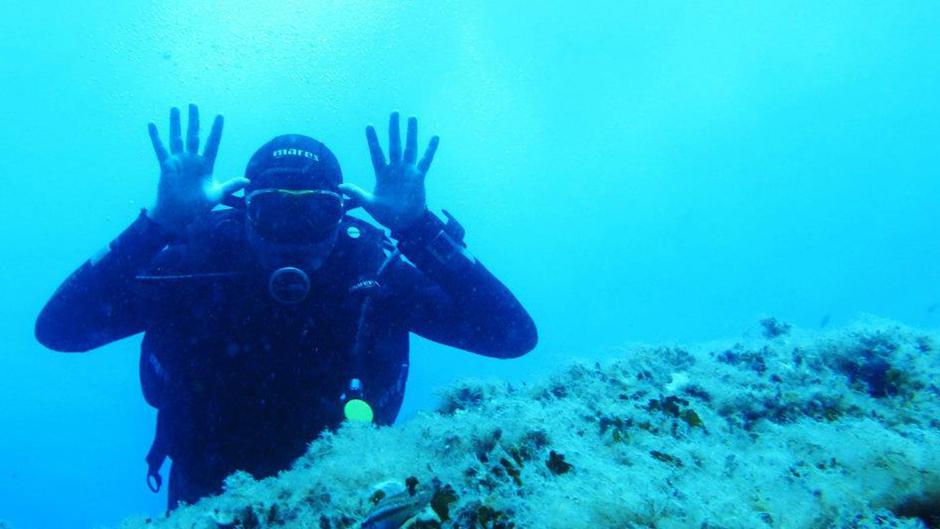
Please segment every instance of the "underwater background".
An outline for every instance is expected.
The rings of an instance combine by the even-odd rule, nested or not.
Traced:
[[[0,518],[20,529],[114,525],[130,514],[161,514],[166,498],[146,490],[144,457],[152,436],[154,414],[140,394],[137,370],[139,336],[79,356],[47,351],[33,339],[34,318],[61,280],[123,229],[155,197],[158,169],[145,128],[152,120],[165,132],[169,107],[198,102],[206,123],[216,112],[227,118],[215,174],[221,179],[240,175],[254,149],[278,134],[294,132],[315,136],[337,153],[347,181],[370,187],[372,174],[363,131],[367,123],[382,124],[392,109],[419,117],[421,140],[438,133],[442,141],[428,178],[429,204],[452,212],[467,229],[470,249],[519,297],[539,326],[540,345],[518,361],[496,361],[413,338],[412,373],[400,422],[435,404],[434,390],[465,376],[523,381],[556,369],[572,358],[611,359],[628,343],[695,342],[741,335],[769,315],[804,329],[841,327],[869,313],[931,331],[940,326],[940,43],[940,6],[934,2],[351,2],[329,1],[237,2],[4,2],[0,3],[0,167],[3,257],[0,368]]]

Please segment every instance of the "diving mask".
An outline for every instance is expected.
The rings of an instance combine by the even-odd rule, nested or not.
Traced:
[[[269,188],[252,191],[245,198],[245,209],[248,220],[262,237],[272,241],[288,243],[312,243],[324,240],[332,233],[342,220],[344,213],[343,198],[339,193],[323,190],[300,190]]]

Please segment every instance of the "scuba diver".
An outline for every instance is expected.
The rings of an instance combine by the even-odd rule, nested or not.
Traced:
[[[387,159],[372,126],[365,131],[377,182],[372,193],[344,182],[337,159],[322,143],[302,135],[279,135],[253,154],[243,177],[218,182],[212,175],[224,121],[217,115],[200,155],[198,108],[190,104],[186,137],[182,135],[179,109],[170,111],[169,150],[152,122],[148,129],[161,170],[156,201],[100,253],[83,264],[59,287],[37,318],[36,337],[46,347],[63,352],[84,352],[143,331],[139,369],[144,397],[158,410],[155,438],[147,457],[147,484],[155,493],[163,486],[160,470],[167,456],[172,460],[168,489],[169,509],[221,491],[224,478],[239,469],[262,479],[288,467],[323,430],[337,428],[345,419],[392,425],[401,407],[409,365],[409,333],[486,356],[511,359],[531,351],[537,343],[536,325],[518,301],[466,248],[463,228],[445,211],[446,223],[426,207],[425,178],[439,142],[434,136],[418,160],[416,118],[409,118],[403,150],[397,113],[391,113]],[[347,213],[360,206],[392,234]]]

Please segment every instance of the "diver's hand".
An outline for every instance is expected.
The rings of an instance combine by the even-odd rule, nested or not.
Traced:
[[[209,211],[227,195],[247,185],[248,180],[244,178],[234,178],[225,182],[218,182],[211,176],[221,137],[223,119],[220,115],[215,118],[202,155],[199,154],[199,123],[198,108],[191,104],[189,108],[189,117],[185,147],[182,139],[179,108],[173,107],[170,114],[170,152],[166,149],[160,139],[155,123],[149,123],[149,133],[161,170],[156,203],[148,213],[151,218],[166,229],[175,233],[181,233],[197,217]]]
[[[406,229],[423,215],[426,209],[425,177],[433,158],[440,139],[436,136],[432,137],[420,161],[417,160],[417,120],[413,117],[409,117],[404,153],[402,153],[398,112],[393,112],[390,117],[389,130],[389,158],[387,163],[374,128],[370,125],[366,129],[367,140],[376,177],[376,183],[374,191],[370,193],[352,184],[341,184],[340,189],[347,194],[359,200],[368,213],[383,225],[393,231]]]

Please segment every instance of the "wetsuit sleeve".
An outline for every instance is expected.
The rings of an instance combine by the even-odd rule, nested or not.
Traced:
[[[84,352],[144,330],[144,321],[135,278],[169,242],[170,236],[142,211],[138,218],[111,243],[104,254],[90,259],[69,276],[48,301],[37,319],[35,330],[38,341],[51,349],[64,352]]]
[[[407,230],[393,233],[402,252],[416,266],[400,263],[394,269],[396,291],[402,304],[399,308],[409,329],[418,334],[435,341],[491,357],[508,358],[520,356],[532,350],[537,342],[537,332],[534,322],[515,296],[476,259],[469,253],[463,243],[449,234],[443,222],[428,211],[423,218]]]

